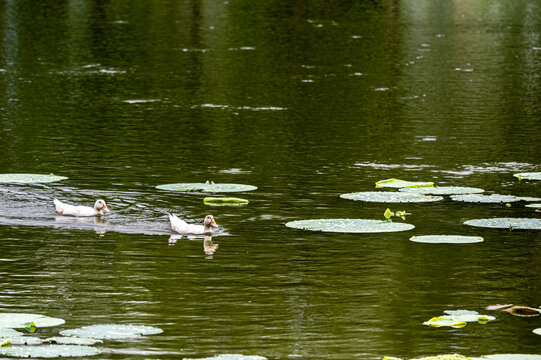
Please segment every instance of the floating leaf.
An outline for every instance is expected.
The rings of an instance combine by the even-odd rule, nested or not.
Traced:
[[[520,200],[528,202],[536,202],[541,201],[541,198],[537,197],[519,197]]]
[[[203,201],[205,205],[216,206],[240,206],[245,205],[249,203],[249,200],[240,198],[230,197],[206,197]]]
[[[508,308],[506,308],[501,310],[509,313],[515,316],[524,317],[528,317],[539,316],[541,313],[540,309],[524,306],[515,305]]]
[[[520,201],[521,199],[515,196],[509,195],[503,195],[493,194],[489,195],[473,194],[465,194],[463,195],[451,195],[451,199],[455,201],[469,202],[472,203],[507,203]]]
[[[218,184],[211,182],[207,182],[205,183],[181,183],[165,184],[156,186],[157,189],[174,191],[183,192],[209,192],[213,193],[230,192],[239,192],[256,190],[257,186],[238,184],[228,184],[226,183]]]
[[[477,311],[463,310],[446,310],[444,317],[446,317],[456,321],[473,322],[478,322],[482,324],[486,323],[486,322],[495,320],[495,317],[488,315],[480,315]]]
[[[431,356],[419,358],[411,359],[414,360],[470,360],[470,358],[457,354],[444,354],[446,355],[441,355]]]
[[[443,200],[443,197],[437,196],[432,196],[413,193],[399,192],[390,192],[375,191],[371,192],[361,192],[342,194],[339,197],[350,200],[370,202],[395,203],[408,203],[427,202],[431,202]]]
[[[37,174],[15,173],[10,174],[0,174],[0,183],[45,183],[54,182],[66,179],[69,178],[64,176],[59,176],[52,174],[47,175],[43,174]]]
[[[538,335],[541,335],[541,328],[537,328],[533,330],[533,334],[534,333]]]
[[[0,338],[4,338],[8,337],[19,336],[23,335],[23,333],[10,328],[4,328],[0,327],[0,334]],[[4,325],[0,323],[0,326],[2,326]]]
[[[414,182],[401,180],[399,179],[392,178],[390,179],[382,180],[375,183],[377,188],[381,188],[385,187],[392,188],[400,188],[421,187],[431,187],[435,184],[432,182]]]
[[[513,304],[496,304],[494,305],[490,305],[485,308],[487,310],[500,310],[513,306]]]
[[[409,239],[414,242],[425,243],[440,243],[457,244],[474,243],[483,242],[483,237],[471,236],[447,235],[426,235],[422,236],[414,236]]]
[[[223,354],[221,355],[216,355],[218,356],[204,358],[194,359],[192,360],[267,360],[267,358],[261,356],[253,355],[231,354]]]
[[[526,173],[521,173],[513,174],[513,176],[518,178],[520,180],[541,180],[541,172],[524,172]]]
[[[45,358],[68,357],[78,357],[91,356],[99,354],[99,350],[93,347],[73,345],[43,345],[39,346],[15,346],[7,348],[0,348],[0,355],[25,358]]]
[[[11,340],[11,345],[39,345],[45,342],[41,339],[33,336],[13,336],[15,337],[10,337],[9,340]],[[0,339],[1,342],[4,339]]]
[[[532,203],[534,204],[529,204],[525,205],[525,207],[536,208],[541,208],[541,203]]]
[[[461,328],[465,326],[466,326],[466,322],[462,321],[456,321],[448,317],[434,317],[429,320],[423,323],[423,325],[427,325],[433,327],[446,327]]]
[[[464,224],[472,226],[488,228],[504,229],[517,230],[541,230],[541,219],[531,218],[493,218],[491,219],[475,219],[466,221]]]
[[[527,360],[541,360],[541,355],[531,354],[494,354],[490,355],[486,355],[482,356],[479,358],[472,358],[472,360]]]
[[[162,333],[164,331],[155,327],[140,325],[126,325],[109,324],[105,325],[97,325],[87,326],[76,329],[63,330],[59,333],[63,336],[73,336],[98,339],[116,339],[135,338],[144,335],[149,335]]]
[[[447,186],[437,186],[433,187],[424,187],[406,188],[402,188],[398,191],[406,192],[410,192],[427,195],[446,195],[469,194],[481,193],[485,191],[479,188],[469,187]]]
[[[79,337],[72,336],[68,337],[51,337],[44,340],[52,344],[65,345],[93,345],[99,343],[103,343],[103,341],[98,339],[89,338],[85,338]]]
[[[287,227],[304,230],[328,232],[353,233],[369,233],[392,232],[404,231],[413,229],[415,226],[410,224],[402,223],[395,223],[391,221],[379,220],[355,219],[314,219],[312,220],[301,220],[289,222],[285,224]]]
[[[60,325],[65,323],[64,319],[57,318],[53,318],[46,316],[37,314],[19,313],[0,313],[0,327],[17,328],[26,328],[28,324],[33,322],[35,326],[39,328],[44,327],[48,327]]]

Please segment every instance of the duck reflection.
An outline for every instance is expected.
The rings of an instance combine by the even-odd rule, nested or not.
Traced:
[[[212,236],[205,235],[204,238],[203,246],[205,254],[208,255],[213,255],[216,251],[219,245],[212,242]]]

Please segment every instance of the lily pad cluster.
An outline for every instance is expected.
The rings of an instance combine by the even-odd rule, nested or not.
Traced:
[[[124,339],[140,337],[144,335],[158,334],[164,331],[151,326],[133,325],[118,325],[114,324],[89,326],[77,329],[64,330],[59,333],[64,336],[44,339],[34,336],[28,336],[12,328],[24,328],[31,332],[37,328],[61,325],[66,322],[62,319],[49,317],[37,314],[17,313],[0,313],[0,356],[34,358],[77,357],[93,356],[100,353],[99,349],[91,346],[103,342],[102,339]]]
[[[442,316],[433,317],[422,324],[434,327],[442,327],[446,326],[456,328],[460,328],[465,326],[469,322],[477,322],[481,324],[485,324],[489,321],[495,320],[495,317],[488,315],[482,315],[475,311],[465,310],[446,310]]]

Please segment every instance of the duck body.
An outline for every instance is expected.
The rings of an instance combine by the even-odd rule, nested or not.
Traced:
[[[88,216],[99,216],[106,212],[110,212],[106,205],[104,201],[100,199],[95,202],[94,207],[75,205],[70,205],[62,202],[55,198],[53,201],[56,208],[56,213],[62,215],[83,217]]]
[[[178,233],[183,234],[212,234],[212,231],[211,227],[218,227],[212,215],[206,215],[203,225],[189,224],[174,214],[168,214],[171,225],[172,230]]]

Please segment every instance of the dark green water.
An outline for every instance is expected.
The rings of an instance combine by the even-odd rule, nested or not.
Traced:
[[[353,202],[339,198],[340,193],[373,190],[375,181],[391,178],[484,188],[491,193],[541,197],[541,182],[517,182],[512,173],[541,170],[541,3],[537,1],[204,1],[65,1],[29,2],[10,0],[0,5],[0,173],[54,173],[70,179],[49,185],[0,185],[0,311],[40,313],[65,319],[65,326],[39,330],[40,335],[57,335],[59,329],[106,323],[140,324],[161,327],[165,333],[127,342],[105,342],[97,359],[195,358],[227,353],[257,354],[273,359],[380,359],[385,355],[409,358],[455,352],[470,356],[497,353],[541,353],[541,339],[530,331],[541,326],[540,318],[520,318],[483,309],[493,303],[541,306],[541,232],[488,230],[461,225],[467,219],[491,217],[540,217],[521,203],[512,206],[464,204],[450,201],[389,206],[412,214],[406,220],[417,227],[409,232],[384,234],[338,234],[301,232],[283,226],[290,220],[340,217],[382,219],[387,204]],[[250,200],[249,206],[212,208],[202,204],[203,194],[173,193],[154,189],[159,183],[207,181],[256,185],[258,190],[237,195]],[[220,246],[212,257],[204,253],[202,239],[183,239],[169,245],[169,210],[195,222],[212,212],[222,229],[212,240]],[[88,205],[103,197],[112,211],[105,224],[54,217],[52,198]],[[496,321],[454,329],[425,327],[422,322],[453,309],[469,309],[496,316]],[[431,234],[483,235],[484,243],[465,245],[431,245],[409,242],[409,236]]]

